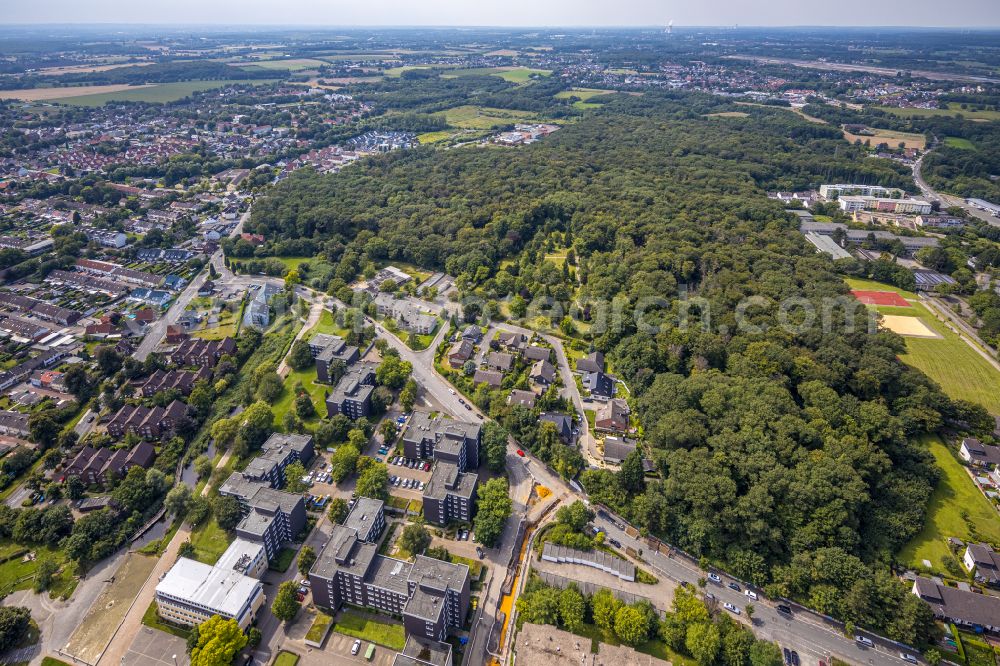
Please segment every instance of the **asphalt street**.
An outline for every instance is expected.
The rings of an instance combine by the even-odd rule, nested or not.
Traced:
[[[817,664],[821,659],[829,666],[831,655],[850,663],[878,666],[899,666],[906,663],[900,656],[901,649],[891,642],[864,632],[875,644],[875,649],[862,647],[851,638],[844,636],[839,625],[807,611],[794,610],[791,616],[779,613],[774,604],[764,598],[762,591],[754,589],[760,598],[755,602],[745,595],[746,585],[724,574],[720,574],[721,584],[709,580],[704,592],[713,594],[721,605],[728,602],[741,610],[741,619],[746,620],[743,612],[748,601],[754,605],[753,630],[758,637],[775,641],[781,646],[796,650],[806,664]],[[696,589],[698,580],[706,575],[693,563],[680,555],[670,557],[650,548],[644,540],[630,537],[610,518],[598,514],[593,522],[606,531],[609,538],[618,539],[624,546],[642,550],[642,557],[657,575],[666,576],[680,583],[688,583]],[[740,586],[740,592],[729,588],[730,582]],[[917,650],[904,650],[909,654],[920,657]]]

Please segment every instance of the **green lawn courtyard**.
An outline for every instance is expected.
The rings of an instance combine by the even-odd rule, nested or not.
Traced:
[[[396,651],[401,651],[405,643],[405,630],[401,624],[385,622],[379,616],[355,610],[343,610],[334,627],[334,631],[342,634],[387,647]]]

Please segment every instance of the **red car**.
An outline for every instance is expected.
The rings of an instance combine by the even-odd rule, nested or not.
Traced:
[[[518,456],[523,457],[525,456],[525,454],[523,450],[519,449],[516,452]]]

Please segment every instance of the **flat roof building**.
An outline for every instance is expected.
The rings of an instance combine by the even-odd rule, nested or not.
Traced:
[[[424,489],[422,498],[425,518],[430,522],[439,525],[446,525],[453,521],[471,521],[474,516],[475,508],[476,490],[478,483],[478,474],[460,472],[455,464],[444,461],[437,461],[434,465],[430,479]]]
[[[460,471],[475,470],[479,465],[479,449],[481,438],[481,426],[477,423],[466,422],[452,419],[447,419],[440,415],[433,416],[426,412],[414,412],[407,428],[403,435],[404,456],[411,458],[433,458],[455,464]]]
[[[155,596],[158,614],[167,621],[184,626],[197,625],[215,615],[236,620],[242,629],[246,629],[254,620],[264,601],[263,587],[260,581],[234,570],[205,564],[182,556],[155,587]]]

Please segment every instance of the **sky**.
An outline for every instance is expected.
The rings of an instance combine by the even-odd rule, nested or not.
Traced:
[[[1000,0],[836,0],[583,0],[158,0],[4,0],[3,23],[61,23],[168,24],[363,26],[634,26],[664,25],[671,19],[676,26],[740,25],[745,26],[867,26],[1000,27]]]

